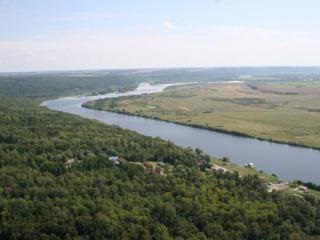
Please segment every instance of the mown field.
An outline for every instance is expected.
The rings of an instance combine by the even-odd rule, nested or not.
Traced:
[[[189,125],[200,126],[213,129],[251,136],[253,137],[317,148],[320,148],[320,82],[287,82],[283,83],[269,82],[252,82],[246,83],[220,84],[216,83],[193,85],[172,88],[162,93],[150,95],[101,100],[87,103],[85,106],[102,110],[125,112]]]

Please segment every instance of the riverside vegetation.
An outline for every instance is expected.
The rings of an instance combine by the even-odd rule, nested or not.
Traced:
[[[228,84],[218,83],[194,85],[181,87],[175,87],[165,92],[150,95],[126,97],[115,99],[104,99],[86,103],[86,107],[102,110],[121,112],[147,117],[155,118],[187,125],[196,126],[234,134],[253,137],[278,142],[282,142],[302,146],[316,148],[320,148],[320,82],[263,82],[238,83]]]
[[[47,88],[48,84],[55,85],[55,80],[40,80],[34,85],[34,78],[15,79],[15,84],[11,84],[7,77],[0,77],[0,239],[227,239],[320,239],[320,202],[312,196],[305,196],[303,199],[280,192],[268,193],[264,182],[254,175],[240,177],[237,173],[222,173],[218,171],[204,171],[205,166],[210,162],[209,157],[198,150],[180,148],[169,142],[154,138],[146,137],[133,132],[60,112],[55,112],[39,106],[40,102],[45,99],[78,92],[82,83],[88,84],[90,90],[101,89],[91,82],[77,79],[59,82],[59,88]],[[146,175],[141,167],[129,164],[116,166],[106,159],[114,155],[121,156],[130,162],[161,161],[172,164],[172,172],[166,176]],[[109,88],[113,79],[112,75],[101,80],[105,89]],[[64,163],[69,159],[76,159],[75,165],[68,169]],[[121,90],[123,85],[111,84]],[[204,163],[204,168],[198,168],[199,162]]]

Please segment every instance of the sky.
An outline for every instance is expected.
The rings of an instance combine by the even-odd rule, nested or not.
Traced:
[[[259,66],[320,66],[320,0],[160,0],[4,0],[0,0],[0,72],[93,69],[152,68],[183,67]]]

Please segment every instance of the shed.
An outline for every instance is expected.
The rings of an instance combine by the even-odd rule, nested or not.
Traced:
[[[73,159],[68,159],[64,162],[66,163],[64,163],[66,168],[71,168],[73,163],[76,161],[72,158]]]
[[[145,161],[144,163],[145,167],[149,168],[150,169],[154,169],[155,168],[155,164],[154,163],[149,161]]]
[[[108,160],[113,162],[115,164],[119,164],[120,162],[119,161],[119,157],[117,156],[110,156],[108,159]]]

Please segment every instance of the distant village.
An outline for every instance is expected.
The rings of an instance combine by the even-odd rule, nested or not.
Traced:
[[[111,162],[115,165],[120,165],[131,164],[135,165],[140,166],[144,169],[144,173],[150,175],[159,175],[164,176],[172,171],[172,166],[163,162],[150,161],[140,162],[132,162],[128,161],[122,157],[118,156],[111,156],[106,159]],[[306,186],[298,185],[294,187],[290,186],[293,184],[287,182],[278,181],[280,182],[267,182],[268,193],[269,192],[285,190],[289,190],[290,189],[296,193],[292,194],[298,197],[302,197],[300,194],[308,193],[309,191]],[[216,164],[212,164],[208,170],[220,171],[224,173],[229,172],[233,172],[226,168]],[[71,168],[75,163],[81,163],[81,160],[76,160],[72,158],[66,160],[64,164],[67,169]],[[255,165],[253,163],[249,163],[243,166],[251,169],[255,169]],[[206,166],[206,162],[202,161],[199,161],[198,166],[199,168]],[[220,159],[226,164],[230,161],[224,158]]]
[[[132,162],[128,161],[122,157],[116,156],[111,156],[106,159],[111,162],[115,165],[120,165],[131,164],[135,165],[140,166],[143,168],[145,173],[151,175],[164,175],[172,171],[172,167],[170,165],[163,162],[148,161],[142,162]],[[71,159],[67,159],[64,163],[64,164],[67,169],[71,168],[74,164],[79,163],[81,163],[81,160],[76,160],[72,158]]]

